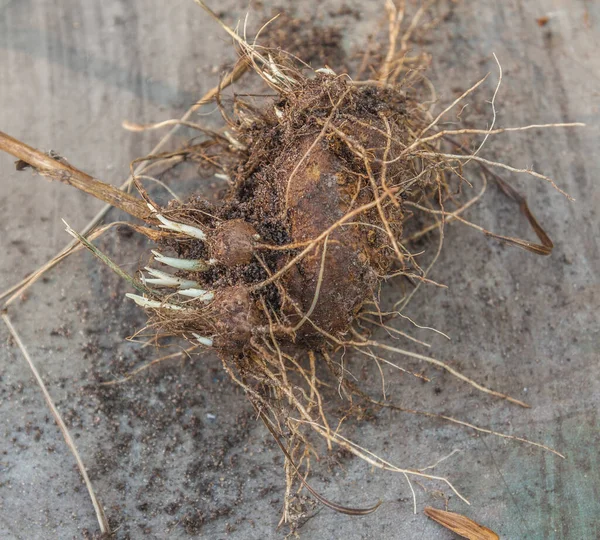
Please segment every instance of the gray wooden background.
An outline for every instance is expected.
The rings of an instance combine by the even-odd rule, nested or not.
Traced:
[[[445,331],[453,340],[432,339],[432,353],[486,384],[530,402],[533,409],[524,410],[485,397],[441,373],[430,371],[433,382],[425,387],[389,371],[389,393],[406,406],[447,413],[501,431],[538,440],[565,453],[567,460],[520,444],[474,433],[440,422],[385,412],[353,433],[395,463],[409,467],[426,467],[455,449],[461,450],[434,470],[448,477],[473,504],[468,507],[452,496],[448,507],[478,520],[509,539],[590,539],[600,537],[599,451],[600,368],[598,364],[600,288],[599,206],[600,4],[591,0],[451,1],[455,13],[431,34],[432,78],[444,104],[489,70],[490,82],[469,106],[485,107],[497,78],[492,53],[497,53],[505,73],[498,101],[498,126],[575,121],[587,122],[585,130],[540,131],[498,137],[482,155],[548,173],[577,200],[572,204],[539,180],[504,175],[523,192],[557,245],[552,257],[541,258],[503,246],[457,224],[449,227],[447,245],[432,277],[450,286],[446,291],[424,288],[408,313],[418,321]],[[79,253],[55,269],[8,310],[72,432],[118,538],[275,538],[282,498],[281,457],[237,389],[223,376],[217,360],[209,357],[164,365],[109,391],[96,384],[155,357],[157,353],[123,340],[144,323],[143,314],[121,299],[127,288],[87,254]],[[121,129],[121,120],[150,122],[178,116],[217,81],[223,65],[235,58],[228,40],[191,0],[172,1],[0,0],[0,128],[38,148],[54,149],[91,174],[116,184],[126,178],[129,160],[149,152],[160,133],[131,134]],[[98,532],[93,510],[74,464],[20,354],[3,326],[0,331],[0,538],[78,538]],[[411,493],[403,477],[371,470],[357,460],[342,459],[312,478],[313,485],[328,497],[344,504],[365,505],[381,497],[385,502],[375,515],[355,519],[323,509],[301,529],[304,538],[454,538],[420,513],[427,503],[443,508],[442,484],[415,484],[419,514],[413,516]],[[101,206],[78,192],[14,170],[10,157],[0,155],[0,286],[3,290],[44,262],[68,241],[61,218],[81,228]],[[326,0],[301,6],[318,22],[341,25],[347,52],[358,49],[381,20],[383,2]],[[526,224],[512,204],[491,188],[481,205],[469,213],[470,219],[500,233],[527,234]],[[111,233],[100,244],[134,272],[146,245],[139,239]],[[215,7],[231,25],[246,14],[247,3],[222,0]],[[266,0],[251,13],[255,25],[272,11]],[[358,10],[360,17],[338,14],[343,5]],[[550,17],[543,28],[535,19]]]

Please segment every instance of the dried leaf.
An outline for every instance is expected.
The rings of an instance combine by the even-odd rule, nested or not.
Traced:
[[[486,527],[481,525],[474,521],[460,514],[440,510],[429,507],[425,507],[424,513],[429,517],[441,525],[461,536],[469,540],[499,540],[499,535]]]

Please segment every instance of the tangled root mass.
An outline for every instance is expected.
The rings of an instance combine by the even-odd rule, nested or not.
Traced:
[[[421,199],[436,179],[434,165],[429,172],[411,158],[393,160],[411,143],[411,134],[422,125],[418,106],[397,89],[371,85],[360,86],[333,73],[316,74],[310,79],[295,71],[292,91],[282,91],[276,100],[261,110],[253,110],[238,101],[235,106],[241,113],[229,138],[235,138],[236,154],[231,154],[231,143],[218,140],[211,147],[211,159],[227,155],[227,170],[233,185],[221,202],[207,212],[205,204],[200,213],[194,200],[184,204],[173,203],[160,212],[171,221],[193,225],[206,232],[206,240],[167,239],[164,246],[175,249],[179,257],[192,258],[202,253],[210,263],[203,272],[179,272],[180,277],[197,282],[201,289],[214,290],[221,300],[198,310],[183,310],[163,321],[167,328],[175,325],[178,332],[197,333],[212,338],[215,347],[226,355],[246,354],[253,344],[273,333],[279,342],[319,348],[330,338],[342,342],[365,302],[372,300],[381,279],[394,265],[407,273],[411,266],[411,255],[400,250],[404,214],[403,199]]]

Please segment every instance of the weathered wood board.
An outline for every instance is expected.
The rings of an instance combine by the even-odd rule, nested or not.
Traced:
[[[530,205],[557,244],[553,256],[543,259],[485,238],[475,231],[454,224],[448,229],[446,245],[433,277],[449,289],[424,288],[408,313],[416,320],[450,334],[451,342],[435,336],[431,353],[487,384],[531,403],[527,411],[485,397],[435,370],[432,384],[422,386],[389,371],[389,391],[405,406],[438,411],[504,432],[536,439],[566,454],[567,460],[531,447],[408,415],[383,413],[355,434],[393,462],[410,468],[430,465],[457,448],[461,451],[435,467],[436,474],[447,476],[472,503],[470,508],[451,496],[449,509],[468,515],[509,539],[599,539],[600,286],[599,207],[600,3],[589,0],[447,1],[454,6],[453,15],[432,32],[432,78],[443,104],[490,70],[490,82],[468,106],[486,106],[498,77],[493,52],[503,67],[503,83],[497,100],[498,126],[582,120],[588,128],[503,135],[491,142],[483,155],[550,174],[576,201],[570,202],[537,179],[503,175],[528,196]],[[280,455],[240,394],[227,380],[215,358],[164,365],[122,386],[100,389],[95,380],[156,357],[156,352],[123,340],[144,322],[143,313],[122,300],[127,288],[88,254],[80,253],[59,265],[8,310],[72,432],[118,538],[264,538],[275,537],[283,492]],[[144,123],[178,116],[217,81],[221,66],[235,57],[228,40],[191,0],[157,1],[0,0],[0,128],[38,148],[54,149],[91,174],[117,184],[125,178],[130,160],[148,152],[161,133],[130,134],[119,127],[123,119]],[[93,510],[74,464],[21,356],[3,326],[0,331],[0,538],[75,538],[98,531]],[[61,218],[81,228],[102,206],[69,188],[14,171],[10,157],[0,155],[0,289],[4,289],[46,261],[68,241]],[[303,526],[305,538],[453,538],[421,513],[427,503],[443,508],[442,484],[414,484],[419,515],[412,514],[412,496],[404,477],[373,471],[356,460],[346,460],[311,481],[325,496],[342,503],[362,506],[382,497],[385,502],[375,515],[353,519],[324,509]],[[325,24],[342,24],[347,51],[357,48],[381,22],[383,2],[329,0],[301,7]],[[469,218],[498,233],[526,234],[526,222],[502,195],[491,189]],[[111,232],[100,244],[132,272],[139,266],[143,241]],[[221,0],[217,7],[231,25],[244,16],[247,2]],[[344,4],[361,15],[332,17]],[[270,1],[254,17],[270,14]],[[536,19],[549,17],[544,27]]]

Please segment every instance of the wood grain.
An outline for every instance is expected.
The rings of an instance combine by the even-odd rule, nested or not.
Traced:
[[[425,468],[457,448],[462,451],[437,466],[434,473],[448,476],[472,503],[468,516],[510,539],[575,539],[600,538],[600,473],[597,450],[600,446],[599,220],[600,3],[590,0],[447,1],[450,14],[431,34],[432,78],[441,104],[449,102],[489,70],[490,81],[462,112],[488,112],[497,69],[491,53],[496,53],[505,72],[497,103],[499,127],[552,122],[584,121],[588,128],[501,135],[490,141],[482,155],[548,174],[576,200],[573,204],[538,180],[503,176],[527,197],[529,206],[556,246],[548,259],[503,246],[457,224],[448,228],[445,247],[432,278],[449,286],[447,291],[423,287],[408,316],[450,334],[452,341],[406,326],[400,328],[432,342],[432,353],[475,379],[532,404],[529,412],[486,398],[433,370],[429,385],[416,385],[390,371],[388,393],[406,404],[537,440],[567,454],[567,459],[437,422],[387,410],[352,434],[398,465]],[[118,537],[219,538],[231,533],[245,539],[273,537],[284,493],[277,451],[239,393],[223,379],[219,364],[209,357],[167,366],[102,395],[95,383],[162,355],[150,347],[139,351],[122,339],[144,324],[143,316],[121,301],[127,289],[84,252],[62,263],[11,309],[12,318],[69,426]],[[162,133],[130,134],[120,128],[123,119],[142,124],[177,117],[218,81],[222,66],[235,58],[227,37],[189,0],[109,0],[97,3],[80,0],[0,1],[0,128],[44,152],[53,149],[92,176],[117,185],[127,176],[129,161],[147,153]],[[44,405],[4,331],[0,329],[0,419],[0,538],[80,537],[87,530],[95,532],[95,518],[58,435],[46,421]],[[101,206],[71,188],[16,174],[11,158],[0,156],[0,250],[0,288],[4,289],[51,257],[66,241],[62,216],[76,229],[87,222]],[[342,455],[329,472],[310,481],[327,498],[355,505],[368,498],[385,500],[376,513],[356,520],[323,510],[302,527],[305,538],[451,539],[452,534],[412,511],[412,494],[403,477],[376,473]],[[368,35],[376,32],[384,10],[379,2],[327,0],[298,6],[318,22],[341,25],[347,50],[363,50]],[[490,188],[483,203],[469,212],[468,218],[497,233],[520,237],[528,226],[509,199]],[[142,240],[114,234],[101,247],[132,273],[143,264],[146,247]],[[246,1],[209,2],[233,25],[248,11]],[[414,485],[419,507],[439,504],[441,484]],[[375,394],[382,387],[377,369],[350,359]],[[209,183],[196,177],[171,183],[171,188],[211,194]],[[275,3],[265,1],[252,21],[267,20]],[[334,15],[344,5],[356,10],[360,17]],[[466,515],[466,508],[451,497],[449,509]],[[196,116],[193,121],[214,123],[211,116]],[[184,132],[173,144],[181,144],[192,132]],[[160,429],[153,419],[161,417],[168,428]]]

